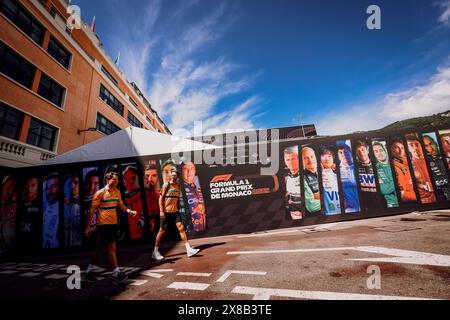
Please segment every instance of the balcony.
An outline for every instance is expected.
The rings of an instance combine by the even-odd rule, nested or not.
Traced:
[[[41,165],[46,161],[56,156],[56,153],[48,151],[35,147],[28,145],[18,141],[12,140],[8,138],[0,136],[0,166],[15,168],[37,165]]]

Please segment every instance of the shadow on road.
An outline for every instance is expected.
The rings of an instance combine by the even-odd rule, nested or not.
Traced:
[[[207,249],[214,247],[219,246],[226,244],[226,242],[219,242],[217,243],[205,244],[197,246],[194,247],[201,250],[200,251],[199,254],[195,255],[200,257],[202,256],[201,253]],[[185,252],[181,252],[183,253],[179,253],[171,255],[167,255],[165,256],[166,258],[169,257],[182,256],[186,254]],[[180,259],[179,257],[178,259]]]

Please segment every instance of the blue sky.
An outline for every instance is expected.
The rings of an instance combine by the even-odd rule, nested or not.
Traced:
[[[202,121],[203,130],[283,127],[298,124],[301,118],[304,123],[316,123],[319,134],[338,134],[380,128],[392,122],[415,116],[427,115],[450,110],[450,0],[370,0],[307,0],[126,0],[73,0],[72,4],[80,5],[83,19],[89,23],[96,15],[96,31],[110,56],[114,58],[121,52],[120,67],[130,80],[137,83],[173,132],[179,129],[191,130],[194,121]],[[367,30],[367,6],[377,4],[381,10],[381,30]]]

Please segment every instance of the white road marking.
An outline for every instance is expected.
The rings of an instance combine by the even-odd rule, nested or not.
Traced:
[[[0,268],[9,268],[17,266],[17,263],[2,263],[4,264],[0,264]]]
[[[27,272],[27,273],[20,274],[19,276],[26,277],[33,277],[42,275],[42,273],[31,272]]]
[[[95,276],[96,280],[99,281],[103,280],[106,278],[104,277],[99,277]],[[83,281],[83,278],[82,279]]]
[[[121,272],[125,273],[123,274],[128,274],[141,270],[141,268],[139,267],[121,267]]]
[[[263,254],[284,253],[303,253],[328,251],[349,250],[356,249],[353,247],[344,247],[342,248],[327,248],[305,249],[288,249],[282,250],[284,249],[278,250],[267,250],[245,251],[235,251],[227,252],[228,255],[235,255],[256,254]]]
[[[140,267],[120,267],[120,271],[125,274],[129,274],[133,272],[137,271],[141,269]],[[109,272],[104,272],[100,274],[104,276],[108,275],[112,275],[113,273],[113,271],[107,271]],[[104,268],[103,270],[105,270]]]
[[[0,274],[9,275],[19,272],[15,270],[3,270],[5,271],[0,271]]]
[[[167,287],[168,288],[177,289],[194,290],[199,291],[203,291],[209,287],[210,285],[211,284],[202,283],[182,282],[174,282]]]
[[[43,267],[47,265],[48,264],[29,264],[29,265],[18,267],[17,270],[24,271],[30,271],[34,269]]]
[[[228,270],[216,281],[219,282],[223,282],[232,274],[238,274],[255,275],[266,275],[267,273],[268,272],[254,271],[250,271],[232,270]]]
[[[207,277],[211,276],[211,273],[204,273],[188,272],[179,272],[178,271],[177,276],[194,276],[203,277]]]
[[[393,296],[373,295],[331,292],[313,291],[307,291],[283,289],[261,288],[236,286],[232,291],[232,293],[241,294],[253,295],[253,300],[269,300],[273,296],[303,299],[326,300],[434,300],[436,299],[419,298],[415,297]]]
[[[158,273],[153,272],[149,270],[147,270],[142,272],[141,271],[141,275],[144,275],[149,277],[158,278],[158,279],[162,277],[163,277],[163,275]]]
[[[286,231],[268,232],[263,233],[259,233],[247,235],[238,236],[237,238],[245,238],[258,237],[269,236],[279,234],[292,233],[302,231],[300,230],[286,230]]]
[[[47,279],[52,279],[57,280],[65,278],[69,277],[67,276],[69,275],[57,274],[51,274],[51,275],[44,277]]]
[[[35,269],[32,271],[39,272],[44,272],[53,271],[59,269],[63,267],[65,267],[65,265],[47,265],[49,266],[40,267],[42,268]]]
[[[366,246],[361,246],[359,247],[351,247],[329,248],[305,249],[273,250],[245,251],[237,251],[227,252],[227,254],[232,255],[259,254],[270,254],[303,253],[337,251],[346,251],[351,250],[363,252],[382,254],[395,257],[364,258],[352,259],[345,259],[352,261],[388,262],[393,263],[424,265],[439,266],[450,267],[450,256],[429,253],[396,249],[382,247]]]
[[[174,270],[172,269],[152,269],[152,272],[171,272]]]
[[[320,225],[312,228],[310,227],[292,230],[275,231],[271,232],[270,231],[264,232],[254,233],[246,235],[237,236],[237,238],[245,238],[258,237],[269,236],[273,235],[290,233],[301,232],[309,231],[313,229],[319,229],[315,231],[317,232],[322,231],[328,231],[332,228],[342,224],[343,223],[338,222],[334,223],[322,224]]]
[[[46,264],[39,264],[23,263],[17,264],[19,263],[7,263],[0,265],[0,269],[4,269],[8,270],[12,269],[22,271],[30,271],[36,268],[38,268],[48,265]]]
[[[366,247],[356,247],[356,250],[361,251],[381,254],[393,256],[392,258],[387,257],[371,258],[348,259],[346,260],[359,261],[382,262],[386,262],[406,264],[424,265],[437,266],[450,267],[450,256],[429,253],[405,250],[387,248],[379,247],[368,246]]]
[[[36,268],[32,265],[34,264],[28,263],[22,263],[24,264],[19,264],[16,270],[23,271],[31,271],[29,270]]]

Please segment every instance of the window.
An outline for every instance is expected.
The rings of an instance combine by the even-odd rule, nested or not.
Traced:
[[[117,86],[118,84],[118,82],[106,68],[102,65],[102,68],[101,69],[104,74]]]
[[[50,10],[50,14],[54,19],[56,16],[57,12],[55,8],[56,7],[51,6]]]
[[[152,111],[152,108],[150,103],[144,98],[143,97],[143,101],[147,108],[151,111]]]
[[[138,108],[138,105],[130,96],[129,99],[132,105],[136,108]]]
[[[54,128],[36,119],[32,119],[31,121],[29,130],[27,138],[27,143],[50,151],[54,150],[55,139],[56,137],[57,129]]]
[[[69,69],[70,59],[71,59],[71,55],[56,39],[52,36],[51,36],[48,47],[47,52],[54,58],[62,65],[67,69]]]
[[[99,95],[102,100],[111,107],[118,113],[122,116],[123,116],[124,107],[122,103],[121,103],[112,95],[110,91],[108,91],[101,83],[100,91],[100,95]]]
[[[0,73],[2,73],[23,85],[28,88],[31,89],[36,69],[34,66],[29,63],[23,58],[7,47],[0,41]]]
[[[104,133],[108,135],[112,134],[120,130],[120,128],[104,117],[101,114],[97,113],[97,119],[96,126],[97,130]]]
[[[146,120],[153,128],[153,125],[151,119],[147,116],[146,115]]]
[[[136,127],[143,128],[143,124],[130,112],[128,112],[128,121],[132,126]]]
[[[65,89],[53,80],[46,75],[42,73],[41,79],[38,90],[38,94],[53,103],[60,107],[62,107],[62,103],[64,95]]]
[[[0,0],[0,11],[13,23],[36,42],[37,44],[41,45],[44,35],[45,30],[32,15],[25,10],[16,0]]]
[[[0,103],[0,135],[16,140],[18,139],[19,132],[22,121],[22,113],[19,112],[9,107],[2,103]]]

